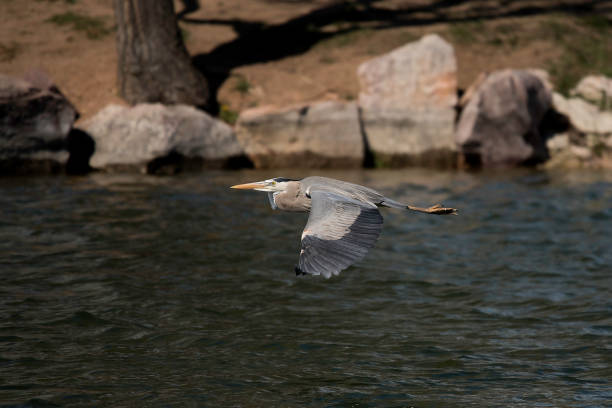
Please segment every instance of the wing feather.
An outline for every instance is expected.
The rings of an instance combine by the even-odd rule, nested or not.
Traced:
[[[296,273],[323,275],[327,277],[338,274],[342,270],[362,259],[377,240],[382,229],[383,219],[375,205],[348,197],[344,197],[336,193],[311,189],[310,194],[312,202],[310,215],[302,236],[300,257],[296,269]]]

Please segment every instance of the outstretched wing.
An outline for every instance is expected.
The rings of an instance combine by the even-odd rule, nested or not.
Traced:
[[[369,249],[373,247],[381,232],[383,219],[375,205],[345,197],[334,193],[322,191],[311,191],[311,209],[309,218],[302,235],[299,261],[295,270],[297,274],[310,274],[317,275],[321,274],[327,277],[338,274],[342,270],[363,258]]]

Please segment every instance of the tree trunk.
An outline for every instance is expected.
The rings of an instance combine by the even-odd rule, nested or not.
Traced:
[[[207,82],[202,73],[195,68],[185,47],[177,24],[172,0],[113,0],[117,25],[118,73],[118,83],[121,96],[132,104],[146,102],[160,102],[166,104],[180,103],[197,106],[206,109],[209,105],[209,95]]]

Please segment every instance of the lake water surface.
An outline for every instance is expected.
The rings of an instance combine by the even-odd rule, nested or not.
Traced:
[[[517,171],[481,174],[402,170],[334,172],[210,172],[172,177],[109,175],[0,179],[0,406],[227,407],[589,407],[612,406],[612,173],[590,172],[555,173]],[[301,232],[308,215],[271,211],[264,193],[230,190],[230,185],[277,176],[300,177],[315,173],[368,185],[396,199],[417,205],[443,203],[460,209],[460,215],[443,217],[384,209],[385,227],[377,245],[363,261],[331,279],[294,276]]]

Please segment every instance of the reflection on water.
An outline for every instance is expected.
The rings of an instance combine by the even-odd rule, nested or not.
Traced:
[[[384,209],[385,225],[381,239],[365,260],[332,279],[293,276],[305,214],[272,212],[263,193],[228,190],[230,185],[277,176],[304,177],[299,172],[214,172],[176,177],[122,176],[97,174],[81,178],[0,178],[0,391],[0,404],[83,406],[457,406],[603,406],[611,400],[612,254],[609,243],[612,226],[612,174],[588,172],[563,174],[523,171],[480,174],[398,170],[317,173],[371,186],[399,200],[423,206],[439,202],[461,209],[459,217],[438,217]]]

